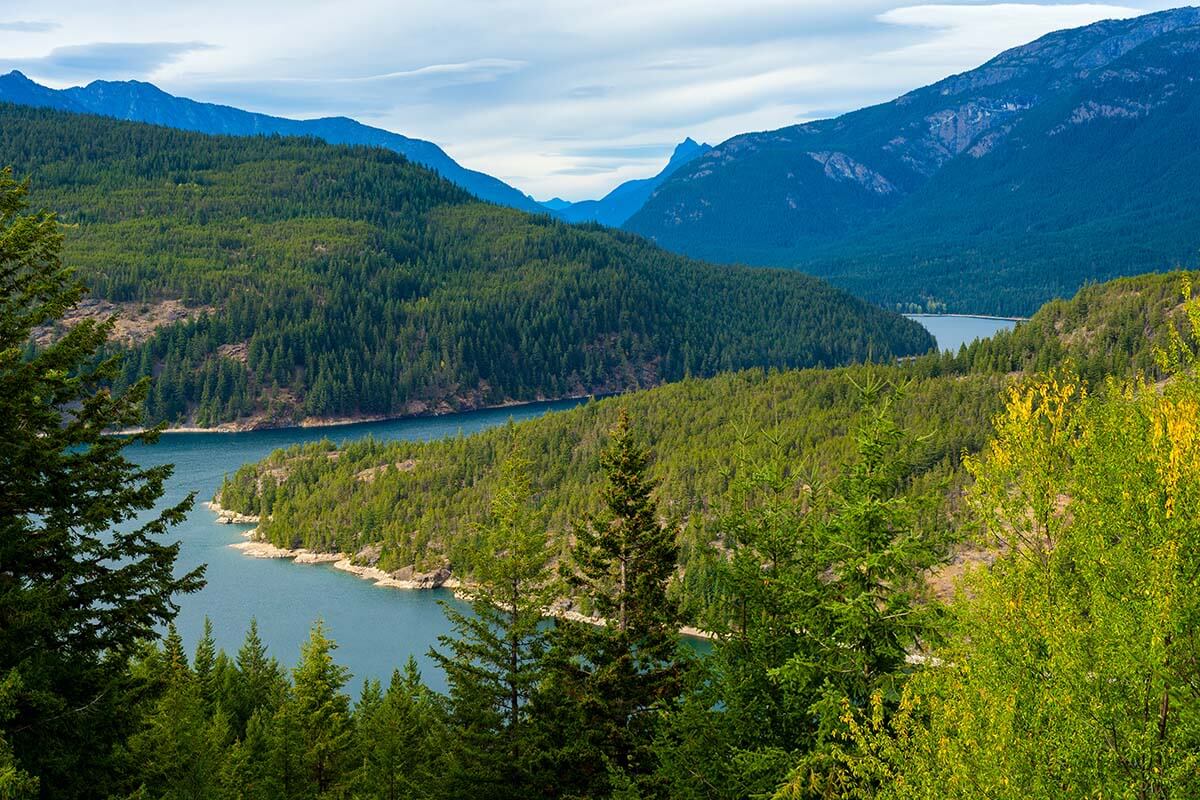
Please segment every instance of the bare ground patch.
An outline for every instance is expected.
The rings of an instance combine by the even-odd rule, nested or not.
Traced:
[[[148,302],[115,302],[94,298],[85,298],[54,324],[41,327],[34,332],[35,343],[43,346],[57,340],[73,327],[84,320],[105,320],[116,316],[111,341],[127,347],[141,344],[150,338],[158,329],[180,322],[195,320],[203,313],[214,311],[210,306],[187,306],[177,299]]]

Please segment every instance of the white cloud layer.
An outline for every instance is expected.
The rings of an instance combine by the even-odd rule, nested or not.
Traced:
[[[599,196],[620,181],[655,173],[684,136],[715,143],[743,131],[776,128],[878,102],[981,63],[997,53],[1052,30],[1169,7],[1155,0],[1132,0],[1125,6],[1084,3],[950,3],[905,5],[895,0],[746,0],[721,4],[688,0],[445,0],[344,0],[336,4],[304,0],[212,0],[163,3],[158,0],[61,0],[32,22],[0,19],[0,69],[18,68],[51,85],[69,85],[97,78],[150,80],[177,94],[293,117],[343,114],[405,134],[434,140],[464,165],[496,175],[541,198],[557,195],[572,199]]]

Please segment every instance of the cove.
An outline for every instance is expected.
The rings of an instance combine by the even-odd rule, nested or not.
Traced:
[[[177,625],[190,654],[202,632],[205,616],[212,620],[217,645],[233,657],[241,643],[251,618],[257,618],[260,634],[271,654],[289,668],[295,664],[313,623],[321,618],[338,647],[335,657],[353,673],[348,689],[355,695],[365,677],[387,682],[393,669],[402,666],[410,656],[416,658],[427,685],[444,692],[445,677],[426,655],[439,636],[450,631],[439,602],[459,603],[448,590],[411,591],[383,589],[329,565],[295,565],[290,560],[251,558],[228,546],[243,540],[241,533],[251,526],[221,525],[202,502],[211,499],[223,477],[245,463],[260,460],[277,448],[324,439],[340,442],[371,436],[379,440],[428,440],[472,433],[514,420],[518,421],[577,406],[584,400],[566,400],[438,416],[320,428],[294,428],[235,433],[168,433],[152,446],[132,446],[127,452],[131,459],[144,466],[171,463],[176,466],[159,506],[176,503],[194,491],[197,503],[184,522],[172,529],[167,538],[182,542],[177,569],[182,572],[207,563],[207,586],[198,593],[177,598],[180,608]]]

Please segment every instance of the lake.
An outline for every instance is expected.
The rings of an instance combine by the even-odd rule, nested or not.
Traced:
[[[1012,329],[1019,320],[1008,318],[982,316],[915,314],[908,314],[907,317],[920,323],[934,336],[940,349],[957,353],[961,346],[969,344],[977,339],[989,338],[999,331]]]
[[[163,435],[156,446],[130,448],[130,457],[143,465],[174,463],[176,471],[165,487],[164,504],[177,502],[195,491],[197,503],[184,522],[172,530],[171,536],[181,541],[179,568],[182,572],[207,563],[207,586],[200,592],[179,598],[181,610],[176,622],[190,652],[201,634],[205,616],[212,620],[217,644],[232,656],[239,647],[251,617],[257,618],[260,634],[273,656],[289,667],[294,665],[312,624],[321,617],[338,646],[337,659],[354,673],[349,689],[355,694],[366,677],[385,680],[412,655],[417,659],[427,684],[444,691],[445,679],[426,654],[439,635],[450,632],[438,601],[459,603],[448,590],[410,591],[376,588],[373,583],[327,565],[296,565],[289,560],[251,558],[230,547],[249,526],[220,525],[202,502],[211,499],[223,477],[245,463],[260,460],[276,448],[327,438],[336,442],[372,436],[380,440],[425,440],[472,433],[513,420],[527,419],[580,404],[573,400],[534,404],[444,416],[320,428],[298,428],[238,433],[175,433]]]
[[[202,502],[211,499],[225,474],[246,463],[260,460],[277,448],[327,438],[337,442],[372,436],[380,440],[427,440],[471,433],[514,420],[522,420],[573,407],[584,401],[568,400],[449,415],[323,428],[295,428],[239,433],[175,433],[164,435],[156,446],[132,448],[130,456],[143,465],[174,463],[176,471],[165,487],[164,504],[178,502],[190,492],[196,492],[197,506],[171,534],[181,541],[180,571],[207,563],[207,585],[201,592],[181,598],[177,626],[190,649],[199,638],[205,617],[212,619],[217,644],[232,655],[239,647],[251,617],[257,618],[261,635],[272,655],[288,666],[293,665],[313,623],[320,617],[339,646],[337,659],[353,672],[352,691],[367,677],[384,680],[411,655],[417,659],[427,684],[444,691],[444,676],[426,655],[440,635],[450,632],[439,602],[459,603],[448,590],[417,591],[385,589],[328,565],[297,565],[286,559],[256,559],[230,547],[250,526],[220,525]],[[941,349],[957,350],[960,345],[1014,326],[1015,320],[986,317],[911,315],[935,336]]]

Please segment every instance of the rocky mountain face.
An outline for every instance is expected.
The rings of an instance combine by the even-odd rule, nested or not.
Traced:
[[[85,86],[56,90],[39,85],[17,70],[0,77],[0,102],[45,107],[77,113],[87,113],[211,134],[312,136],[334,144],[380,146],[402,154],[415,163],[428,167],[480,199],[532,212],[546,213],[538,203],[515,188],[489,175],[462,167],[434,143],[375,128],[344,117],[297,120],[250,112],[241,109],[174,96],[149,83],[138,81],[95,81]]]
[[[1095,228],[1098,220],[1138,230],[1138,206],[1149,206],[1144,190],[1132,185],[1123,196],[1096,192],[1106,183],[1124,185],[1131,170],[1144,169],[1129,143],[1140,142],[1177,173],[1161,187],[1170,194],[1200,200],[1200,172],[1189,173],[1195,116],[1191,113],[1200,44],[1200,9],[1188,8],[1053,33],[1003,53],[975,70],[955,75],[886,103],[832,119],[731,138],[685,166],[660,187],[624,227],[678,251],[717,260],[798,265],[882,300],[961,303],[972,293],[916,284],[910,279],[926,271],[930,258],[972,263],[991,235],[1042,202],[1021,188],[1037,185],[1056,194],[1075,220],[1060,219],[1060,233],[1068,237],[1051,250],[1075,249],[1083,220]],[[1050,259],[1040,269],[1038,297],[1010,302],[1006,310],[1035,307],[1048,293],[1070,294],[1078,284],[1073,274],[1060,281],[1046,273],[1063,266]],[[1181,257],[1173,234],[1145,243],[1149,255],[1160,262]],[[891,285],[882,286],[867,264],[888,253]],[[953,284],[956,272],[948,267],[933,272]],[[1152,167],[1140,177],[1158,180],[1161,170]],[[1083,279],[1112,277],[1100,268]]]
[[[656,175],[649,178],[626,181],[615,188],[601,199],[569,203],[556,198],[542,204],[557,216],[569,222],[595,222],[614,227],[620,226],[642,207],[657,187],[682,167],[710,150],[710,145],[698,143],[689,137],[676,146],[666,166]]]

